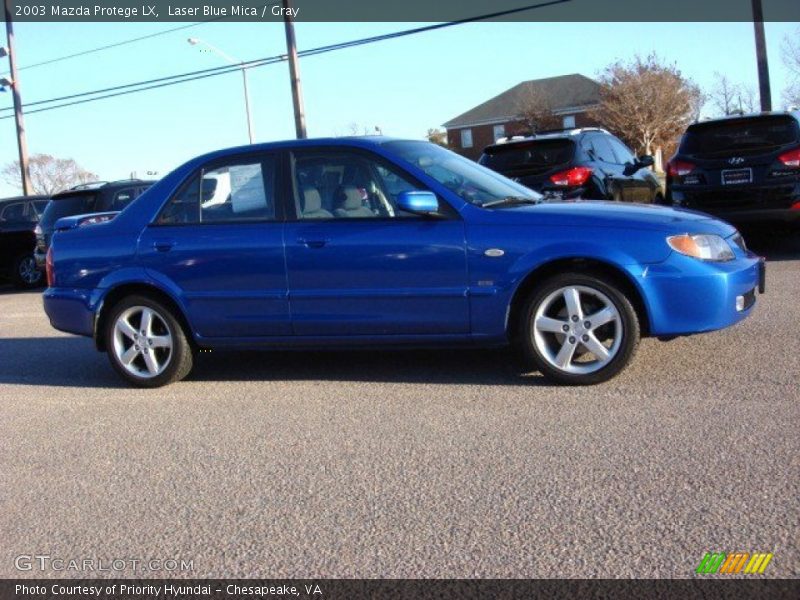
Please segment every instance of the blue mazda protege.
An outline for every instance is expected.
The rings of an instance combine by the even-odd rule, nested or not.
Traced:
[[[763,262],[748,250],[734,227],[701,213],[661,207],[590,201],[546,203],[533,191],[438,146],[424,142],[373,138],[292,141],[229,149],[198,157],[171,172],[120,213],[60,219],[47,259],[48,288],[44,295],[44,307],[55,329],[92,337],[120,374],[135,385],[155,387],[179,380],[191,372],[193,353],[201,349],[451,346],[517,344],[531,364],[550,379],[567,384],[594,384],[611,378],[631,360],[640,336],[670,337],[725,328],[745,318],[753,308],[757,289],[763,290]]]

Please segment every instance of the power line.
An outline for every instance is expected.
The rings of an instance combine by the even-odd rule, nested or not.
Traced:
[[[67,55],[56,57],[28,65],[18,67],[18,71],[26,69],[31,69],[52,64],[63,61],[103,51],[146,40],[183,30],[195,27],[213,22],[230,18],[226,16],[218,16],[202,21],[188,24],[157,32],[93,48]],[[268,5],[271,7],[276,5]]]
[[[221,75],[247,68],[254,68],[285,61],[286,55],[282,54],[243,62],[238,65],[228,65],[126,84],[29,103],[22,108],[67,100],[71,101],[26,112],[27,115],[86,103],[179,84]],[[474,22],[497,18],[521,12],[569,2],[571,0],[551,0],[541,3],[467,18],[455,21],[420,27],[323,46],[298,52],[298,56],[305,57],[422,33]],[[10,115],[1,117],[0,120],[11,118]],[[0,111],[11,110],[3,107]],[[84,96],[94,96],[89,99]]]

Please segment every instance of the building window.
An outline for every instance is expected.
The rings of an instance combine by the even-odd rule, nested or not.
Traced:
[[[461,132],[461,148],[470,148],[473,146],[472,131],[471,129],[462,129]]]
[[[562,121],[564,129],[573,128],[576,126],[576,122],[575,117],[574,115],[564,116]]]
[[[505,126],[502,124],[493,126],[493,141],[496,142],[501,138],[505,137]]]

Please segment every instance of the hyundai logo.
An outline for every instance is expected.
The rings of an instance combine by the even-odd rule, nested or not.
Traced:
[[[743,163],[744,162],[744,158],[740,157],[734,157],[728,160],[729,164],[734,165],[738,165]]]

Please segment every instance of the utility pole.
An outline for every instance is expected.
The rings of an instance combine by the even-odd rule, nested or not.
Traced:
[[[760,102],[761,111],[772,111],[771,90],[769,76],[767,53],[763,17],[763,13],[761,0],[752,0],[753,19],[755,34],[756,52],[759,82]]]
[[[300,78],[298,58],[292,17],[289,11],[289,0],[282,0],[283,11],[285,26],[287,49],[287,55],[289,63],[296,131],[296,135],[298,139],[303,139],[307,137],[305,121],[303,96]]]
[[[8,50],[11,80],[11,86],[14,107],[22,185],[23,194],[27,196],[32,194],[32,188],[28,160],[28,154],[24,123],[19,80],[16,64],[16,58],[13,29],[11,0],[4,0]]]

